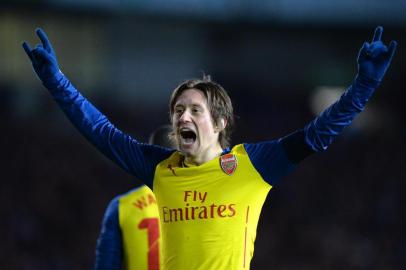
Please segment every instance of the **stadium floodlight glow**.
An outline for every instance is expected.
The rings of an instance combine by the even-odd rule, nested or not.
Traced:
[[[325,109],[339,99],[339,98],[345,90],[345,87],[335,86],[318,86],[320,87],[316,87],[313,93],[310,98],[310,106],[311,110],[314,115],[318,115]]]
[[[358,115],[353,121],[352,125],[347,128],[349,130],[356,133],[359,132],[368,132],[380,129],[384,124],[383,116],[385,115],[384,110],[377,105],[371,102],[366,107],[362,114]],[[346,88],[339,86],[317,86],[310,97],[309,103],[311,111],[314,115],[318,115],[329,106],[331,105],[345,92]]]

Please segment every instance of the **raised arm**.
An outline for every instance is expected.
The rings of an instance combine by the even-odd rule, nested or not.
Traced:
[[[364,110],[367,102],[383,79],[384,75],[390,64],[396,50],[397,44],[394,40],[387,47],[381,40],[383,29],[382,27],[377,27],[371,42],[365,42],[359,52],[357,60],[358,64],[358,72],[353,83],[338,100],[303,128],[277,141],[273,141],[255,144],[246,144],[245,147],[255,167],[259,171],[263,178],[273,185],[284,175],[293,169],[295,165],[313,153],[326,150],[336,136],[338,136],[346,126],[350,125],[357,114]]]
[[[381,40],[383,27],[379,26],[376,29],[371,42],[365,42],[359,52],[357,60],[358,64],[358,72],[353,83],[340,98],[340,99],[328,108],[312,121],[304,128],[305,140],[308,145],[316,152],[326,150],[336,136],[340,134],[344,128],[350,124],[357,114],[363,111],[368,101],[381,82],[388,68],[395,53],[397,45],[396,41],[391,41],[388,47]]]
[[[338,136],[346,126],[350,125],[352,121],[359,113],[363,111],[368,101],[381,82],[388,68],[395,53],[397,45],[396,41],[391,41],[388,47],[381,40],[383,29],[384,28],[380,26],[375,29],[375,32],[371,42],[365,42],[360,50],[357,58],[358,66],[358,72],[353,83],[338,100],[324,111],[301,130],[287,136],[281,140],[288,156],[292,162],[297,163],[312,153],[326,150],[336,136]]]
[[[37,29],[36,32],[42,44],[38,44],[33,50],[25,41],[22,45],[32,63],[34,70],[39,78],[68,117],[78,130],[93,144],[102,152],[125,170],[134,175],[148,185],[152,186],[153,175],[156,164],[168,156],[171,152],[170,150],[138,142],[112,125],[106,117],[90,103],[87,99],[83,97],[60,70],[56,57],[55,51],[45,33],[42,29]]]

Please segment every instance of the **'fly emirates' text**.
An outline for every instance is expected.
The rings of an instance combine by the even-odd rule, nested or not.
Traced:
[[[171,222],[175,222],[191,220],[200,219],[227,218],[235,217],[236,213],[235,204],[220,204],[210,203],[212,204],[205,203],[207,196],[207,192],[190,191],[184,191],[184,197],[185,207],[181,208],[171,208],[164,206],[162,208],[162,213],[161,217],[165,223]],[[191,202],[198,203],[202,204],[199,206],[189,206]]]

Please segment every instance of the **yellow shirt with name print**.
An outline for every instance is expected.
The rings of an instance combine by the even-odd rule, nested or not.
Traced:
[[[94,269],[97,270],[107,269],[112,270],[157,270],[162,269],[161,262],[162,257],[161,252],[161,238],[158,209],[155,197],[150,189],[146,185],[130,191],[113,199],[109,205],[104,218],[103,223],[96,250],[96,261]]]
[[[123,253],[124,269],[131,270],[160,270],[160,234],[158,210],[155,198],[153,193],[146,185],[139,189],[119,199],[119,222],[122,234],[123,244]]]

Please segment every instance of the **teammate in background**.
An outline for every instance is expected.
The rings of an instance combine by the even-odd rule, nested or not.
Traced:
[[[158,209],[154,195],[148,186],[143,185],[116,197],[109,203],[103,219],[101,230],[97,243],[94,270],[157,270],[161,269],[159,217]],[[149,143],[169,148],[175,148],[173,142],[169,137],[171,130],[170,125],[163,125],[156,129],[151,135],[149,139]]]
[[[357,55],[358,72],[352,84],[337,101],[304,127],[283,138],[259,143],[245,143],[229,148],[230,134],[234,119],[232,103],[226,91],[218,84],[206,78],[186,81],[178,86],[172,94],[169,105],[173,136],[177,144],[178,152],[140,143],[116,128],[106,117],[81,95],[59,68],[54,51],[44,32],[39,28],[36,32],[43,43],[32,49],[24,42],[23,47],[31,60],[36,73],[50,93],[78,130],[100,150],[125,170],[152,188],[156,197],[159,211],[163,246],[163,268],[171,270],[210,269],[221,270],[248,269],[253,255],[257,224],[262,206],[267,194],[280,178],[293,170],[300,161],[313,153],[326,150],[331,143],[364,107],[380,83],[394,55],[397,44],[394,40],[387,47],[381,40],[383,28],[377,27],[371,42],[365,42]]]

